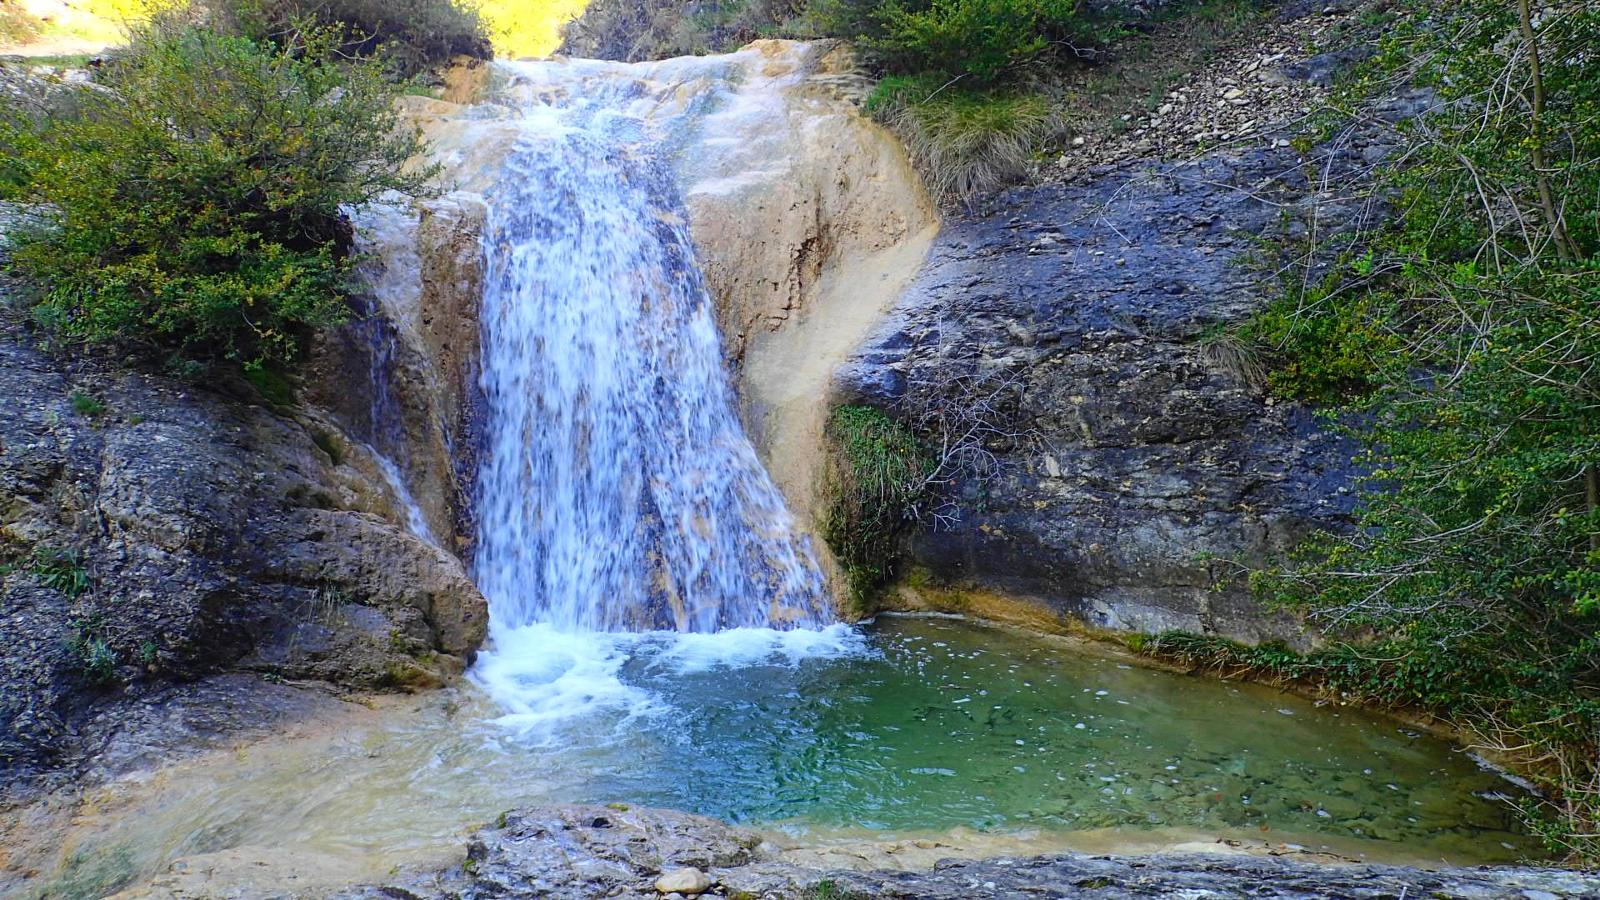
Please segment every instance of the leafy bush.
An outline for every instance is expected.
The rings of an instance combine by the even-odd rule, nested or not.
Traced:
[[[92,585],[91,580],[80,553],[76,550],[43,546],[34,549],[28,568],[38,579],[40,583],[71,598],[75,598],[87,592]]]
[[[214,20],[228,22],[236,32],[259,42],[269,42],[282,47],[292,47],[308,24],[337,34],[340,53],[364,57],[381,56],[396,74],[411,76],[460,56],[488,60],[493,54],[488,32],[475,6],[456,0],[204,0]]]
[[[337,57],[338,36],[325,31],[300,32],[291,42],[275,47],[163,19],[139,29],[128,51],[104,68],[100,87],[81,91],[72,110],[49,112],[41,121],[12,106],[0,130],[0,144],[11,151],[12,198],[34,205],[44,221],[16,236],[8,264],[37,283],[36,318],[63,337],[195,358],[258,365],[292,359],[310,330],[341,320],[347,309],[341,293],[351,284],[350,231],[340,206],[367,202],[388,191],[418,192],[431,172],[401,172],[401,165],[421,148],[418,134],[402,128],[393,100],[397,91],[374,62],[344,62]]]
[[[807,12],[815,28],[821,33],[852,38],[879,65],[895,74],[928,74],[950,79],[968,79],[974,84],[991,85],[1009,71],[1037,57],[1057,43],[1078,39],[1082,28],[1076,0],[816,0]]]
[[[1041,94],[968,90],[941,83],[937,75],[885,77],[868,100],[868,110],[902,137],[911,156],[935,195],[963,201],[982,191],[993,190],[1024,174],[1035,150],[1057,127],[1049,99]]]
[[[893,577],[900,541],[908,525],[916,519],[916,506],[923,497],[935,464],[913,432],[878,409],[848,404],[832,411],[827,427],[829,458],[823,488],[825,511],[821,533],[845,570],[854,603],[864,607],[874,592]]]
[[[1382,292],[1362,289],[1342,290],[1343,276],[1336,276],[1312,287],[1298,286],[1246,322],[1231,335],[1265,366],[1265,388],[1275,396],[1321,404],[1334,404],[1368,395],[1383,383],[1390,365],[1403,358],[1404,341],[1387,323],[1394,314],[1394,299]]]
[[[1325,312],[1283,322],[1279,331],[1304,372],[1367,378],[1370,390],[1349,408],[1369,451],[1357,529],[1311,540],[1294,566],[1255,578],[1260,591],[1352,636],[1378,635],[1369,655],[1387,660],[1385,690],[1452,717],[1488,746],[1513,754],[1551,796],[1540,832],[1555,847],[1593,861],[1600,852],[1600,512],[1600,165],[1600,131],[1592,126],[1600,100],[1592,49],[1600,40],[1600,7],[1578,3],[1534,7],[1528,1],[1442,0],[1425,6],[1411,26],[1396,28],[1360,93],[1423,81],[1443,101],[1424,119],[1408,124],[1407,166],[1390,169],[1383,188],[1400,205],[1396,226],[1361,236],[1373,251]],[[1362,370],[1342,352],[1351,327],[1376,332],[1385,351]]]

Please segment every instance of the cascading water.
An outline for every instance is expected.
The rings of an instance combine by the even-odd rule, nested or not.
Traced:
[[[722,361],[715,326],[668,161],[662,159],[647,124],[611,109],[632,94],[631,78],[606,95],[532,110],[491,202],[485,244],[488,266],[484,300],[483,384],[488,404],[488,444],[479,481],[477,574],[499,621],[512,626],[541,621],[571,629],[603,631],[669,629],[702,633],[735,627],[823,624],[827,619],[824,580],[742,429]]]
[[[792,649],[813,639],[772,629],[819,628],[830,621],[825,578],[741,427],[722,358],[711,306],[694,254],[675,180],[671,147],[717,100],[714,88],[662,115],[638,76],[595,74],[577,81],[561,63],[522,63],[512,69],[533,98],[490,202],[484,245],[487,264],[483,303],[482,383],[487,403],[486,445],[478,481],[476,577],[490,603],[493,647],[477,670],[480,679],[512,710],[533,722],[612,693],[626,705],[641,698],[613,678],[637,642],[621,634],[660,631],[699,633],[762,630],[758,642]]]

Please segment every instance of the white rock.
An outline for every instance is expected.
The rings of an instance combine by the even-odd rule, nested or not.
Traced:
[[[663,894],[678,893],[691,896],[702,894],[711,888],[712,881],[706,874],[697,868],[687,867],[665,872],[655,883],[656,890]]]

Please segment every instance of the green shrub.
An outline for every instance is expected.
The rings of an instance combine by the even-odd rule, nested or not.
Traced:
[[[396,75],[411,76],[460,56],[486,60],[494,55],[488,34],[475,5],[453,0],[202,0],[215,19],[229,23],[233,29],[249,39],[291,47],[307,25],[328,29],[338,35],[341,53],[366,57],[381,56]]]
[[[81,390],[75,390],[70,394],[69,401],[73,409],[77,414],[88,417],[96,417],[104,413],[106,408],[104,402],[93,396]]]
[[[967,79],[971,84],[988,85],[1057,44],[1077,40],[1083,30],[1076,0],[817,0],[807,12],[814,28],[821,33],[853,39],[875,64],[895,74],[927,74],[949,79]]]
[[[1266,598],[1298,608],[1341,638],[1371,641],[1367,656],[1383,660],[1383,690],[1435,710],[1516,759],[1545,792],[1539,833],[1555,848],[1591,862],[1600,858],[1600,417],[1600,166],[1600,131],[1592,126],[1600,98],[1592,51],[1600,34],[1600,6],[1561,4],[1557,14],[1526,0],[1436,0],[1391,30],[1367,80],[1349,86],[1351,93],[1403,91],[1422,81],[1440,96],[1424,122],[1405,125],[1405,165],[1379,167],[1381,191],[1399,213],[1386,227],[1337,238],[1372,250],[1301,315],[1273,326],[1297,367],[1294,384],[1367,382],[1344,416],[1368,448],[1354,529],[1311,539],[1290,566],[1252,579]]]
[[[351,285],[350,228],[339,207],[370,201],[386,191],[419,192],[431,171],[401,173],[401,165],[421,148],[417,132],[403,129],[394,103],[397,87],[386,81],[378,63],[341,61],[335,34],[303,31],[289,46],[274,47],[163,19],[139,29],[127,51],[103,70],[100,88],[82,91],[72,109],[33,120],[30,110],[7,108],[0,145],[12,151],[13,197],[45,211],[42,222],[16,236],[8,264],[37,284],[35,318],[62,337],[172,355],[245,364],[292,359],[311,330],[339,321],[347,312],[343,293]]]
[[[1392,327],[1394,299],[1381,291],[1358,289],[1341,291],[1342,276],[1336,276],[1311,287],[1292,286],[1287,294],[1248,320],[1231,335],[1246,353],[1262,365],[1266,390],[1277,397],[1330,405],[1364,396],[1382,384],[1405,341]]]
[[[996,189],[1024,175],[1037,147],[1055,131],[1057,124],[1049,98],[1039,93],[970,90],[941,82],[936,75],[886,77],[869,97],[868,110],[902,137],[913,160],[936,196],[964,201],[981,192]]]
[[[1068,37],[1076,20],[1077,0],[934,0],[925,6],[892,2],[885,6],[883,16],[884,36],[874,43],[878,52],[906,71],[936,72],[952,78],[966,76],[982,83],[991,83],[1013,68],[1038,56],[1056,39]]]
[[[92,583],[80,552],[72,549],[50,547],[42,545],[34,548],[28,568],[43,585],[66,595],[74,599],[88,591]]]
[[[821,533],[845,570],[853,600],[863,610],[875,591],[894,577],[901,537],[916,518],[917,505],[924,497],[935,464],[922,444],[908,428],[879,410],[868,406],[848,405],[834,409],[827,424],[829,455],[823,486],[825,510]]]

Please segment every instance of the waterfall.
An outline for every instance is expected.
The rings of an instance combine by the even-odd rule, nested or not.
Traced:
[[[481,382],[487,404],[486,435],[475,501],[479,536],[473,568],[489,603],[498,655],[517,628],[566,633],[667,631],[690,632],[825,625],[830,619],[825,583],[810,548],[742,430],[721,352],[710,299],[699,271],[675,174],[677,138],[699,126],[720,97],[716,62],[683,61],[681,71],[693,84],[652,85],[612,64],[505,63],[523,100],[518,135],[488,201]]]

